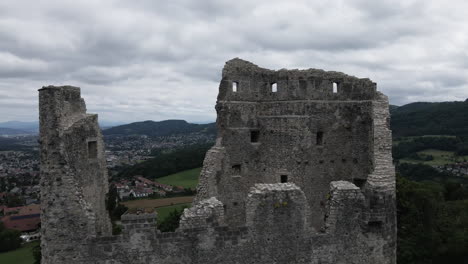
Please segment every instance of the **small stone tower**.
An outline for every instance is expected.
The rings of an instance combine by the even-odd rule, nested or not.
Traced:
[[[79,249],[85,239],[92,237],[111,234],[111,226],[105,206],[105,201],[108,188],[108,178],[105,160],[103,141],[96,115],[87,114],[84,100],[80,96],[80,89],[76,87],[66,86],[59,87],[49,86],[39,90],[41,179],[41,205],[42,209],[41,220],[42,237],[41,242],[43,264],[56,263],[71,263]]]

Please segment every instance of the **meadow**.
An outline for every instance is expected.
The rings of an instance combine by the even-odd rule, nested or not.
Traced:
[[[2,253],[0,253],[0,263],[5,264],[32,264],[34,263],[34,259],[32,251],[33,247],[37,245],[40,242],[34,241],[36,242],[27,243],[25,244],[20,248],[16,250]]]
[[[201,168],[194,168],[196,169],[187,170],[156,179],[156,181],[165,184],[176,186],[181,186],[185,188],[195,189],[198,183],[198,177],[201,171]]]
[[[192,203],[194,197],[192,196],[184,196],[182,197],[163,198],[161,199],[141,199],[122,202],[126,207],[131,208],[155,208],[164,207],[183,204]]]
[[[158,222],[160,222],[164,220],[169,214],[171,212],[175,209],[179,210],[183,208],[190,207],[191,203],[183,203],[185,204],[180,204],[169,206],[162,207],[156,208],[156,210],[158,214],[157,218]]]

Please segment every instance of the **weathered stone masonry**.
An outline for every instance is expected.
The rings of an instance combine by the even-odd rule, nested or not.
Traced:
[[[233,59],[224,66],[216,109],[218,113],[218,137],[215,146],[207,153],[200,179],[196,201],[193,206],[185,211],[178,230],[172,233],[160,233],[155,228],[155,214],[126,214],[121,218],[124,228],[123,235],[111,236],[109,232],[110,226],[104,206],[107,181],[102,139],[95,115],[87,115],[77,87],[45,87],[40,90],[42,199],[43,241],[43,263],[311,263],[396,263],[395,176],[391,156],[391,136],[387,98],[376,90],[375,83],[340,73],[317,70],[268,70],[239,59]]]

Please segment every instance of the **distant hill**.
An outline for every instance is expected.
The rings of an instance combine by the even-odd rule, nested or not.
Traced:
[[[11,129],[20,130],[24,132],[33,133],[37,133],[39,129],[39,122],[37,121],[32,122],[12,121],[8,121],[6,122],[1,122],[0,124],[0,128],[7,128]]]
[[[395,109],[399,108],[399,106],[393,105],[392,106],[390,103],[389,108],[391,114]]]
[[[30,131],[26,131],[17,129],[8,128],[0,127],[0,136],[3,135],[23,135],[34,134],[34,133]]]
[[[189,123],[183,120],[167,120],[158,122],[154,121],[149,121],[137,122],[124,125],[117,126],[104,130],[103,133],[105,135],[146,135],[150,137],[156,137],[173,135],[180,134],[188,134],[198,132],[209,134],[216,134],[216,128],[215,123],[203,124],[195,124]]]
[[[468,101],[463,102],[442,102],[434,103],[420,102],[412,103],[398,107],[391,107],[391,129],[392,127],[394,137],[409,136],[436,135],[468,135]]]

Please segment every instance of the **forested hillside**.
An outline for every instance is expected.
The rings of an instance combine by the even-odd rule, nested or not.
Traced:
[[[147,178],[152,179],[161,177],[178,172],[190,169],[201,167],[206,153],[211,146],[210,144],[205,144],[201,145],[192,145],[177,149],[170,152],[159,152],[153,158],[125,169],[120,172],[117,177],[124,178],[130,178],[136,175],[140,175]]]
[[[421,102],[413,103],[398,107],[391,107],[391,126],[394,138],[405,136],[438,135],[468,135],[468,101],[463,102],[445,102],[431,103]]]
[[[149,121],[137,122],[124,125],[117,126],[104,130],[103,133],[105,135],[145,135],[151,137],[157,137],[173,135],[195,133],[197,132],[209,134],[216,134],[216,128],[215,123],[203,124],[195,124],[189,123],[183,120],[166,120],[157,122],[155,121]]]

